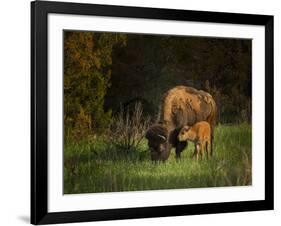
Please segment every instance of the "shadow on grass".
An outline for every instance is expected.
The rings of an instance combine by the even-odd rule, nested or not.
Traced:
[[[65,163],[70,162],[79,162],[79,165],[93,160],[100,161],[112,160],[113,161],[123,160],[130,161],[144,161],[151,158],[150,157],[149,151],[144,143],[141,147],[132,148],[128,150],[124,149],[125,148],[115,146],[106,142],[97,141],[97,143],[93,142],[86,145],[82,143],[75,145],[66,145],[64,155],[64,159]]]

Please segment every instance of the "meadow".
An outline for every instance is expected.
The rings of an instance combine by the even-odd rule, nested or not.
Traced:
[[[197,161],[191,158],[195,146],[191,142],[183,152],[180,160],[176,160],[174,150],[166,162],[155,163],[151,161],[149,153],[146,139],[142,139],[138,147],[129,151],[125,151],[119,148],[105,136],[101,137],[94,137],[78,142],[66,142],[64,148],[64,194],[129,191],[168,189],[175,189],[209,187],[234,186],[242,186],[251,185],[252,178],[251,147],[252,136],[251,133],[251,125],[245,123],[234,125],[218,125],[215,130],[214,149],[214,155],[210,160],[205,159]]]

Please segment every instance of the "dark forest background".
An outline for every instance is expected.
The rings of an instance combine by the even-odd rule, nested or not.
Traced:
[[[149,115],[155,120],[162,95],[169,89],[177,85],[184,85],[207,91],[214,97],[218,107],[218,123],[232,123],[251,122],[251,67],[252,51],[251,40],[222,38],[174,36],[94,32],[64,31],[64,123],[66,135],[77,134],[82,137],[88,134],[99,134],[104,132],[114,117],[122,109],[129,109],[141,102],[144,115]]]

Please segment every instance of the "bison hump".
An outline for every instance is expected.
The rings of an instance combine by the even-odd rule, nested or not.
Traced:
[[[185,125],[192,125],[196,122],[206,120],[212,111],[212,103],[213,99],[211,95],[201,90],[196,90],[195,88],[183,86],[176,86],[168,91],[163,97],[161,108],[160,117],[160,121],[163,121],[173,125],[175,127],[179,127]]]

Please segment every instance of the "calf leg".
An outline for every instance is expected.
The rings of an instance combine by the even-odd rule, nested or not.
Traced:
[[[191,155],[192,160],[196,155],[197,151],[196,147],[196,143],[194,143],[194,150],[192,154]]]
[[[200,149],[200,144],[196,144],[196,161],[198,161]]]

